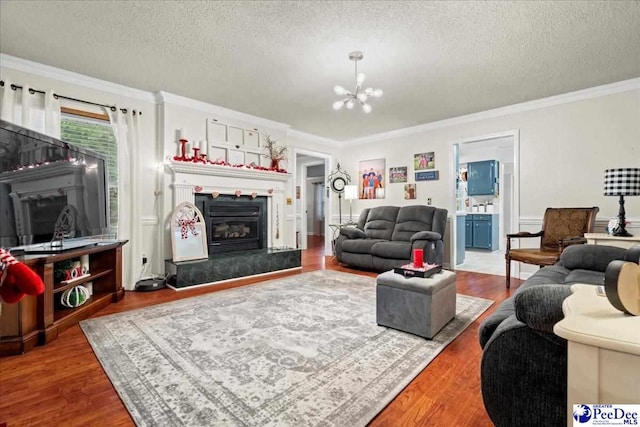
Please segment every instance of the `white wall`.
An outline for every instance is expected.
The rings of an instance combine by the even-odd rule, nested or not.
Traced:
[[[403,200],[402,184],[388,184],[387,199],[374,201],[364,200],[354,201],[354,209],[358,210],[376,204],[403,205],[426,202],[426,197],[431,197],[435,206],[455,208],[449,177],[452,171],[453,161],[450,157],[450,145],[456,142],[515,129],[520,131],[520,218],[541,219],[545,208],[549,206],[600,206],[599,220],[617,216],[618,206],[616,198],[603,196],[603,177],[605,168],[624,167],[640,167],[640,80],[632,90],[524,111],[471,121],[452,120],[450,125],[440,124],[427,125],[416,133],[371,142],[348,145],[337,153],[337,158],[350,174],[357,172],[359,160],[386,158],[386,167],[408,166],[411,183],[413,175],[413,154],[435,151],[435,169],[440,171],[440,181],[417,182],[417,201]],[[640,217],[640,197],[628,197],[626,204],[627,216],[637,222]]]

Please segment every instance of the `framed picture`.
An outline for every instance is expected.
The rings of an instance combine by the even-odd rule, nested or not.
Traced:
[[[429,171],[425,172],[416,172],[415,175],[415,180],[418,181],[424,181],[439,180],[439,171]]]
[[[359,194],[359,199],[385,199],[385,182],[384,178],[385,166],[385,159],[376,159],[376,160],[359,161],[358,175],[357,175]]]
[[[433,169],[435,168],[435,156],[434,152],[428,152],[426,153],[414,154],[414,171]]]
[[[389,168],[389,183],[403,183],[407,182],[407,167],[393,167]]]
[[[408,200],[416,199],[416,184],[405,184],[404,187],[404,197],[407,201]]]

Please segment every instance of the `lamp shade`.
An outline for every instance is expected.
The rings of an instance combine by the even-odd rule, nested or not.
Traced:
[[[640,168],[617,168],[605,170],[604,196],[636,196],[640,195]]]
[[[358,186],[356,185],[346,185],[345,187],[344,196],[345,200],[351,200],[358,199]]]

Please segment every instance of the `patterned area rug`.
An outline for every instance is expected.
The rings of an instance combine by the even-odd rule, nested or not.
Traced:
[[[375,279],[356,275],[331,271],[317,271],[83,321],[81,327],[114,386],[138,426],[202,426],[213,425],[236,426],[364,426],[382,409],[454,339],[491,305],[493,301],[457,295],[457,315],[432,341],[376,325],[375,315]]]

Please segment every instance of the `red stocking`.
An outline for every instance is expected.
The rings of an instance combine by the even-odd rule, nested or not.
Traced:
[[[14,303],[19,301],[25,294],[32,295],[37,295],[44,292],[44,285],[42,279],[30,268],[26,265],[18,261],[7,251],[0,248],[0,271],[5,270],[2,274],[5,279],[1,282],[0,291],[0,298],[7,303]]]

